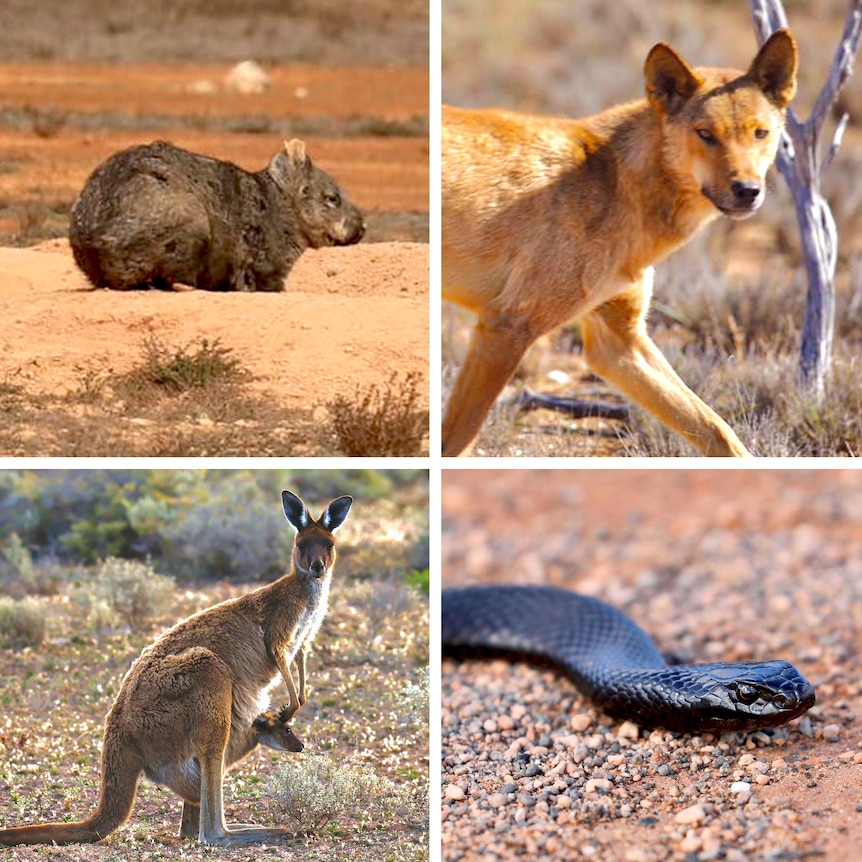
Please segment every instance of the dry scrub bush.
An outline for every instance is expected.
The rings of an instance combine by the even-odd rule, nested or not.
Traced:
[[[367,620],[369,639],[376,637],[387,620],[393,620],[399,617],[415,604],[417,600],[417,593],[402,580],[388,579],[375,579],[370,585],[367,603],[364,610]]]
[[[39,600],[29,597],[20,600],[16,600],[9,597],[1,597],[0,602],[0,635],[5,643],[12,646],[39,647],[45,639],[46,619],[45,609]]]
[[[854,262],[852,284],[838,295],[837,327],[841,341],[835,353],[833,370],[825,397],[819,404],[798,386],[798,355],[805,286],[800,271],[791,275],[768,271],[754,283],[734,279],[693,256],[703,252],[687,249],[670,259],[661,271],[653,326],[668,358],[686,382],[731,423],[755,455],[777,457],[856,455],[862,453],[862,393],[855,357],[862,339],[862,289],[858,278],[859,264]],[[622,442],[625,454],[639,456],[667,456],[692,455],[692,450],[680,439],[662,429],[635,407],[627,433]]]
[[[37,592],[37,581],[32,557],[29,550],[17,533],[13,532],[0,545],[0,582],[25,593]]]
[[[150,334],[143,340],[143,363],[118,379],[116,387],[118,394],[126,398],[134,396],[145,398],[157,393],[178,394],[227,382],[234,383],[247,375],[238,360],[230,355],[231,349],[220,344],[218,339],[213,341],[203,338],[197,344],[171,348],[167,346],[154,334]]]
[[[120,616],[127,625],[136,630],[141,628],[147,620],[166,612],[171,606],[176,583],[173,578],[156,574],[150,565],[138,561],[116,558],[108,558],[102,563],[94,585],[96,597],[103,599],[114,613]]]
[[[367,767],[342,762],[337,764],[323,755],[311,755],[281,767],[269,783],[268,791],[291,823],[302,833],[315,833],[330,823],[346,818],[357,819],[362,826],[371,823],[385,825],[401,806],[410,805],[406,794],[393,782],[377,775]]]
[[[374,384],[364,390],[357,387],[353,401],[342,395],[326,403],[331,419],[331,425],[343,453],[350,457],[373,456],[415,456],[421,454],[423,439],[428,430],[429,411],[421,409],[418,388],[422,377],[416,372],[407,373],[401,380],[398,372],[393,372],[386,383],[381,385]]]

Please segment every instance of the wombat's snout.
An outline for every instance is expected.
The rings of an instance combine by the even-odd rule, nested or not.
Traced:
[[[364,236],[366,229],[366,223],[363,217],[357,212],[356,216],[351,218],[345,218],[340,226],[341,229],[332,237],[334,245],[348,245],[358,243]]]

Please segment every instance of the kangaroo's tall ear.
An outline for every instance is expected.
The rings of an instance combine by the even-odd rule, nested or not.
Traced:
[[[763,45],[754,59],[747,73],[748,77],[754,80],[769,100],[782,110],[793,98],[796,91],[796,79],[798,64],[798,52],[795,39],[787,29],[781,29],[774,32]]]
[[[310,521],[307,508],[303,501],[296,495],[287,490],[282,490],[282,500],[284,512],[288,521],[298,532],[307,527]]]
[[[647,97],[654,110],[661,114],[673,115],[688,100],[702,83],[702,79],[697,76],[693,68],[670,46],[665,43],[658,43],[650,51],[646,59],[644,71]]]
[[[331,502],[323,513],[320,520],[321,525],[332,533],[341,526],[345,520],[352,504],[353,498],[349,496],[341,496]]]

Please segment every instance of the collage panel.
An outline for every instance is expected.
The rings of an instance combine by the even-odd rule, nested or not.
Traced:
[[[798,858],[853,859],[859,848],[860,683],[857,666],[862,595],[859,543],[862,538],[862,474],[857,470],[443,470],[442,483],[441,857],[443,861],[592,859],[640,862],[674,859],[776,860]]]
[[[830,457],[862,452],[860,399],[855,364],[862,340],[856,312],[862,227],[857,191],[862,181],[856,114],[862,99],[862,76],[850,73],[860,42],[859,3],[753,1],[749,4],[675,0],[638,3],[442,0],[441,200],[442,308],[442,451],[445,456],[518,457]]]
[[[0,845],[5,859],[147,859],[178,852],[187,859],[210,858],[206,844],[229,845],[227,858],[250,859],[250,853],[277,852],[277,857],[428,860],[429,486],[426,469],[139,469],[8,469],[0,471],[0,739]]]
[[[0,457],[421,457],[429,453],[429,0],[282,2],[271,0],[184,0],[155,4],[146,0],[40,0],[39,4],[4,2],[0,50],[0,319]]]

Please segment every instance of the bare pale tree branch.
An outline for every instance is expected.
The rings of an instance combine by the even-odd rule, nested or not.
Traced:
[[[817,98],[810,117],[803,123],[792,108],[787,111],[786,124],[777,158],[777,165],[792,194],[799,226],[803,257],[808,284],[808,290],[800,351],[800,382],[818,397],[823,396],[831,363],[834,326],[834,280],[837,261],[838,238],[837,229],[828,203],[821,193],[821,177],[834,159],[839,147],[847,122],[846,115],[838,121],[825,156],[821,154],[821,138],[824,125],[852,73],[862,31],[862,0],[850,0],[841,40],[835,53],[828,78]],[[754,28],[759,44],[763,43],[775,29],[789,26],[781,0],[750,0]]]

